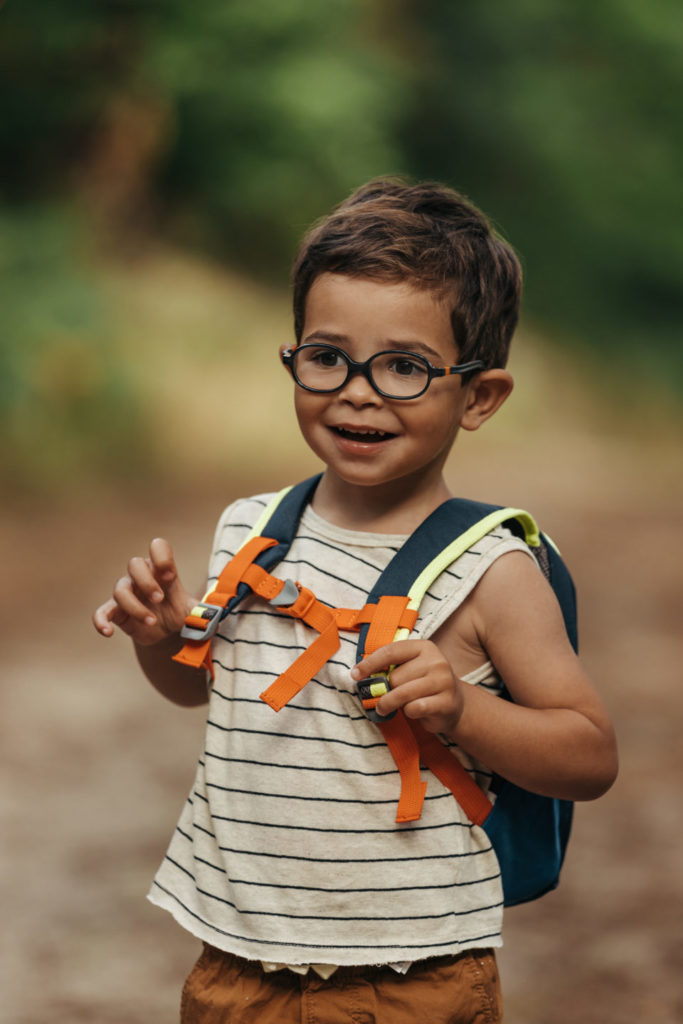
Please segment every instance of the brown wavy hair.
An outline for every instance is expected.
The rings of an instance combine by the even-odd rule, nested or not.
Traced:
[[[506,366],[511,339],[518,321],[522,284],[521,265],[512,247],[498,235],[485,215],[458,192],[442,184],[430,182],[411,184],[399,179],[380,178],[360,187],[308,232],[302,242],[292,269],[294,324],[297,341],[301,341],[307,295],[315,279],[322,273],[329,272],[395,282],[405,281],[447,299],[451,306],[451,320],[460,362],[480,358],[488,368]]]

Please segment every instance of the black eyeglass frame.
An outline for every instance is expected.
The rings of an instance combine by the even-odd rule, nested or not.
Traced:
[[[336,346],[323,343],[311,343],[284,350],[281,354],[282,364],[289,369],[296,384],[309,392],[321,394],[332,394],[344,388],[353,375],[360,374],[364,376],[374,391],[382,397],[390,400],[409,401],[420,397],[429,389],[432,379],[457,374],[463,375],[485,369],[484,361],[476,360],[452,366],[436,367],[420,354],[402,350],[386,350],[376,353],[368,359],[362,362],[355,361],[342,349]],[[426,368],[427,380],[423,388],[415,394],[408,396],[391,395],[381,390],[371,376],[371,364],[376,358],[388,355],[395,355],[419,360]],[[340,355],[347,365],[346,377],[340,384],[332,388],[315,388],[305,384],[298,377],[295,370],[295,354],[306,349],[331,351]]]

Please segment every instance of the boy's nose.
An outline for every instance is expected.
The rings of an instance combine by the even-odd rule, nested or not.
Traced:
[[[362,405],[369,404],[381,404],[383,400],[381,395],[376,392],[369,381],[362,372],[357,371],[352,373],[344,385],[338,393],[342,399],[348,400],[354,404]]]

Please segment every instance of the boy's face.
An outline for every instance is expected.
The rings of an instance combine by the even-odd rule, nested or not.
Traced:
[[[394,400],[381,397],[361,374],[356,374],[336,393],[316,394],[295,386],[295,406],[302,435],[330,472],[349,484],[381,488],[401,480],[413,487],[440,474],[465,410],[468,388],[462,385],[459,375],[434,379],[425,393],[411,400]],[[315,280],[308,294],[301,344],[321,342],[339,347],[353,359],[362,362],[378,352],[397,349],[424,355],[434,366],[456,365],[458,356],[447,305],[430,292],[416,289],[407,282],[392,283],[325,272]]]

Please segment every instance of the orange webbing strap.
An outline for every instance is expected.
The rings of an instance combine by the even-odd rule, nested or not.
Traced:
[[[371,621],[370,632],[375,622],[379,622],[377,635],[393,637],[397,629],[406,623],[414,624],[416,612],[406,612],[408,597],[380,598],[378,605],[365,605],[363,609],[332,609],[322,603],[306,587],[300,587],[300,593],[293,605],[278,609],[283,613],[302,620],[308,625],[317,630],[320,634],[286,671],[259,696],[277,712],[302,689],[340,647],[339,628],[350,630],[357,629],[365,622]],[[254,565],[244,576],[244,580],[254,587],[255,591],[266,596],[257,580],[258,572],[264,572]]]
[[[427,784],[420,779],[420,752],[416,738],[401,709],[390,719],[378,724],[395,762],[400,775],[401,786],[396,818],[397,824],[418,820],[421,815]]]
[[[236,594],[239,583],[243,580],[245,573],[252,565],[259,554],[268,548],[278,544],[276,540],[262,536],[257,536],[246,542],[226,565],[219,576],[212,595],[207,595],[206,602],[213,603],[209,599],[217,593],[227,593],[229,599]]]
[[[204,641],[187,640],[184,645],[176,654],[172,656],[172,660],[192,668],[204,668],[208,670],[213,678],[213,668],[210,656],[211,641],[211,637]]]
[[[400,775],[401,787],[396,819],[397,824],[420,819],[427,784],[422,781],[420,774],[420,753],[418,744],[410,724],[400,709],[391,719],[378,724],[393,757]],[[393,641],[398,627],[397,623],[406,609],[409,598],[384,595],[380,597],[369,627],[364,650],[368,654]],[[417,616],[417,612],[413,610],[411,628]]]
[[[202,603],[224,609],[228,602],[235,594],[245,572],[261,552],[274,545],[278,541],[265,537],[259,536],[248,541],[226,565],[220,574],[213,590],[206,595]],[[213,673],[210,655],[212,632],[207,638],[187,639],[180,651],[173,656],[173,660],[193,668],[204,667]],[[208,629],[209,620],[200,619],[192,614],[186,618],[186,625],[199,629]]]
[[[277,712],[303,688],[340,647],[340,638],[334,611],[317,600],[307,588],[301,588],[300,598],[291,607],[278,609],[282,612],[302,619],[307,624],[321,633],[286,671],[279,676],[259,697]],[[307,601],[303,612],[294,610],[302,597]]]
[[[407,596],[399,596],[381,595],[373,614],[365,643],[365,654],[371,654],[380,647],[392,642],[397,631],[399,621],[407,607],[409,600]],[[414,612],[413,625],[418,613]]]
[[[432,772],[451,792],[472,824],[482,825],[493,807],[492,803],[468,773],[456,757],[434,734],[429,733],[419,722],[415,721],[410,723],[423,761]]]
[[[359,629],[361,625],[372,623],[378,608],[378,604],[365,604],[362,609],[335,609],[335,615],[340,629],[350,631]],[[418,615],[418,611],[406,607],[401,613],[399,619],[394,621],[395,626],[394,633],[400,629],[412,630]],[[408,599],[401,598],[396,599],[403,605]],[[393,634],[390,639],[394,639]]]

